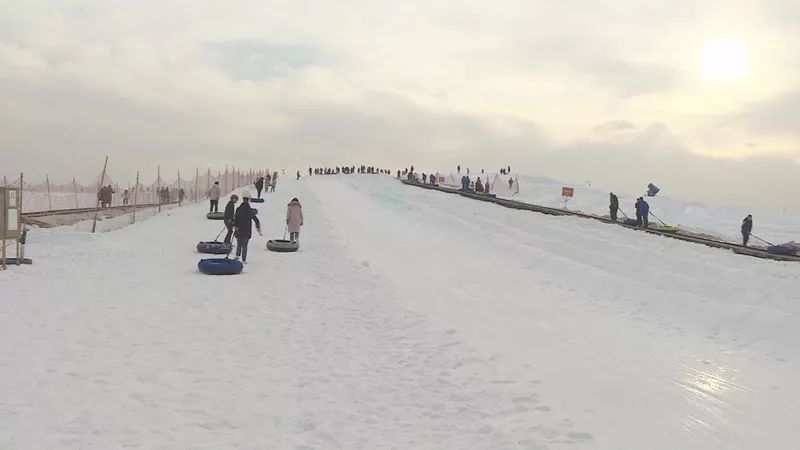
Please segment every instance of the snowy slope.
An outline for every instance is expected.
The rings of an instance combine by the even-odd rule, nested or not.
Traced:
[[[204,205],[176,209],[120,230],[93,235],[60,229],[36,230],[27,251],[36,265],[0,273],[0,448],[224,448],[669,449],[793,449],[800,439],[792,418],[800,353],[797,349],[800,266],[750,258],[577,218],[544,216],[401,185],[385,176],[317,177],[283,184],[259,209],[267,237],[283,235],[285,204],[295,195],[303,202],[306,218],[300,253],[287,255],[263,252],[264,238],[253,239],[250,262],[241,277],[208,277],[196,273],[195,242],[214,238],[222,224],[204,220]]]
[[[800,241],[800,214],[794,212],[765,210],[755,207],[749,210],[739,208],[691,202],[670,198],[667,192],[661,192],[658,196],[647,198],[652,213],[669,225],[676,225],[688,231],[712,235],[731,241],[741,242],[740,226],[743,218],[750,213],[754,216],[754,234],[773,243],[782,243],[792,241]],[[473,182],[479,175],[483,181],[488,176],[495,184],[494,191],[498,196],[545,206],[563,208],[565,203],[561,193],[562,187],[571,187],[575,189],[574,197],[567,203],[567,208],[594,214],[608,216],[609,212],[609,191],[579,183],[562,182],[541,176],[516,174],[512,175],[519,183],[519,193],[514,195],[509,192],[507,184],[508,176],[494,174],[476,175],[471,173]],[[619,198],[621,210],[630,217],[635,218],[634,204],[637,197],[644,196],[644,186],[641,193],[614,192]],[[757,245],[765,245],[754,238],[753,243]],[[651,222],[659,223],[656,218],[650,217]],[[625,217],[620,212],[619,217]]]

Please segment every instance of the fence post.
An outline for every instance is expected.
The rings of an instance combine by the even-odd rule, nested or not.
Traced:
[[[92,230],[92,233],[95,233],[96,229],[96,225],[99,208],[100,204],[100,199],[98,194],[98,199],[97,199],[94,218]],[[101,176],[100,185],[102,188],[103,184],[107,166],[108,156],[106,156],[105,159],[104,165]]]
[[[74,176],[73,179],[73,188],[75,201],[76,209],[80,208],[79,207],[79,204],[77,192],[77,187],[76,182]]]
[[[135,223],[136,216],[136,212],[138,200],[139,182],[139,171],[137,171],[136,179],[136,183],[134,193],[134,202],[133,209],[132,222],[130,223]]]
[[[161,204],[162,200],[160,182],[160,165],[158,165],[157,168],[157,188],[156,197],[158,200],[158,212],[161,212]]]
[[[46,183],[48,198],[48,204],[49,208],[48,209],[52,211],[52,207],[51,194],[49,179],[49,174],[46,174]]]

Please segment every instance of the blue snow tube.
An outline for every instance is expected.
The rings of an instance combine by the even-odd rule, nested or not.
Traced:
[[[250,201],[252,203],[264,203],[265,200],[262,198],[251,198]]]
[[[253,217],[254,216],[258,215],[258,209],[251,207],[252,213]]]
[[[772,254],[789,255],[795,255],[797,251],[795,247],[791,246],[781,245],[771,246],[767,247],[767,251]]]
[[[227,254],[231,252],[232,246],[231,244],[222,242],[214,241],[207,242],[199,242],[197,245],[197,251],[201,253],[214,254]]]
[[[632,226],[637,226],[638,224],[638,223],[635,219],[627,218],[623,220],[623,225]]]
[[[234,260],[226,258],[212,258],[208,259],[203,259],[199,261],[198,266],[199,271],[205,274],[212,275],[229,275],[242,273],[243,267],[243,263],[238,260]]]

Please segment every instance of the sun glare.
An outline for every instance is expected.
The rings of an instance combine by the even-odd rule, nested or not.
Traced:
[[[749,72],[749,56],[747,48],[739,41],[732,39],[721,39],[708,42],[702,46],[700,56],[700,72],[703,78],[708,80],[725,81],[732,81],[739,80],[748,76]]]

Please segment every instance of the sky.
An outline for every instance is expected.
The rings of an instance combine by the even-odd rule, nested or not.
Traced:
[[[448,171],[457,165],[495,169],[510,164],[516,170],[633,193],[642,192],[650,181],[660,186],[664,195],[704,202],[800,211],[800,43],[800,3],[794,0],[645,2],[614,0],[542,1],[538,0],[336,1],[213,1],[3,0],[0,19],[0,176],[24,171],[30,180],[49,176],[57,182],[95,177],[106,154],[115,180],[132,179],[138,169],[153,178],[158,164],[165,173],[226,166],[303,168],[338,163],[372,163],[393,169],[410,166]]]

